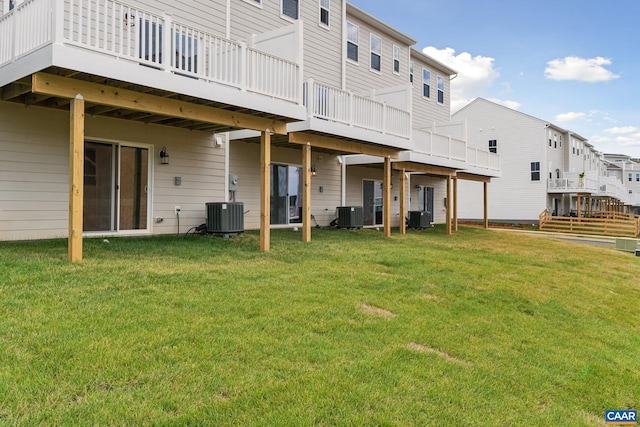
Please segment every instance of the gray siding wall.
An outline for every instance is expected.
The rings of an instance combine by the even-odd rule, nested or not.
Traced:
[[[547,180],[548,176],[547,143],[545,122],[510,109],[479,99],[453,115],[455,119],[467,118],[469,146],[487,149],[489,140],[496,139],[502,162],[502,177],[493,179],[489,185],[489,216],[491,220],[537,221],[539,214],[547,207]],[[478,182],[459,181],[459,200],[464,200],[459,207],[459,219],[483,219],[483,197]],[[540,181],[531,181],[531,162],[540,162]]]
[[[414,58],[412,61],[414,64],[414,77],[412,95],[413,103],[412,107],[413,123],[414,128],[430,127],[434,122],[446,122],[450,120],[450,79],[448,75]],[[423,86],[422,73],[423,67],[431,72],[430,81],[430,97],[426,99],[423,95]],[[437,92],[437,75],[444,77],[444,103],[438,103]]]
[[[409,47],[381,31],[366,24],[360,20],[348,15],[347,21],[359,26],[359,59],[357,63],[346,58],[346,88],[356,93],[365,94],[369,93],[372,89],[393,87],[407,84],[409,80]],[[370,37],[372,33],[382,39],[381,58],[381,71],[379,72],[371,69]],[[400,72],[396,74],[393,70],[393,44],[400,47]]]
[[[319,0],[307,0],[300,3],[300,18],[303,22],[304,56],[304,79],[312,78],[319,82],[336,87],[341,87],[342,29],[341,2],[336,0],[330,0],[330,28],[319,24]],[[262,5],[258,6],[249,1],[241,0],[233,0],[231,10],[231,39],[246,39],[251,34],[263,33],[283,26],[292,25],[292,21],[286,17],[282,17],[280,13],[280,0],[264,1]]]
[[[69,112],[0,102],[0,240],[9,240],[66,237],[68,228],[69,156]],[[176,233],[177,219],[174,213],[174,205],[181,205],[180,231],[185,232],[188,228],[205,222],[205,202],[224,200],[224,148],[214,148],[210,133],[183,130],[175,128],[86,116],[86,139],[90,141],[108,140],[125,144],[142,144],[151,150],[153,166],[150,187],[152,193],[151,218],[164,217],[164,222],[151,225],[153,234]],[[170,154],[170,165],[161,165],[157,153],[165,145]],[[174,176],[182,177],[182,186],[174,185]]]
[[[145,9],[151,12],[164,11],[174,19],[197,27],[219,36],[224,36],[226,31],[226,0],[177,0],[173,1],[165,0],[134,0],[131,4]]]
[[[238,189],[236,193],[236,201],[244,203],[245,215],[245,229],[260,229],[260,145],[252,142],[232,141],[230,147],[229,172],[238,176]],[[335,156],[312,151],[312,163],[317,169],[316,175],[311,178],[311,213],[316,219],[319,225],[326,227],[335,216],[335,207],[340,206],[341,196],[341,166]],[[302,166],[302,150],[272,147],[271,154],[272,163],[294,166]],[[291,226],[299,226],[299,224],[292,224]],[[320,187],[324,188],[321,194]]]

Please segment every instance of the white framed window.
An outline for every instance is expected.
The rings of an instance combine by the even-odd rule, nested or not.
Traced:
[[[531,162],[531,181],[540,181],[540,162]]]
[[[358,62],[359,46],[359,27],[351,22],[347,22],[347,58],[355,62]]]
[[[640,182],[640,173],[636,173],[636,182]]]
[[[394,44],[393,49],[393,71],[396,75],[400,73],[400,48]]]
[[[319,0],[319,20],[320,24],[329,27],[330,19],[330,0]]]
[[[377,71],[381,71],[381,60],[382,42],[381,38],[371,33],[370,37],[371,65],[371,69]]]
[[[412,85],[413,85],[414,81],[414,63],[412,62],[410,62],[409,67],[409,80]]]
[[[18,0],[4,0],[4,4],[3,11],[5,13],[7,13],[13,9],[19,2]]]
[[[489,140],[488,144],[489,150],[489,152],[493,153],[497,153],[497,140]]]
[[[628,181],[631,182],[633,181],[633,173],[628,173]]]
[[[244,0],[244,1],[253,5],[257,7],[262,8],[262,0]]]
[[[444,79],[443,77],[438,75],[437,78],[437,102],[440,104],[444,104]]]
[[[290,18],[296,20],[299,18],[299,0],[281,0],[281,12],[282,16]]]
[[[431,74],[429,70],[423,68],[422,72],[423,96],[423,97],[428,98],[430,98],[430,78]]]

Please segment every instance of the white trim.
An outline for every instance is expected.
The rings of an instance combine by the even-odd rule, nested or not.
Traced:
[[[359,39],[360,27],[352,22],[346,21],[346,29],[345,33],[346,43],[345,45],[346,51],[345,59],[353,63],[358,64],[359,62],[360,46]],[[349,58],[349,51],[348,47],[349,43],[355,45],[357,49],[357,55],[356,59]],[[356,32],[356,36],[355,41],[351,40],[349,36],[349,28],[351,27],[355,28]]]
[[[264,8],[263,7],[262,0],[242,0],[245,2],[251,4],[256,7],[260,9]]]
[[[319,11],[318,20],[319,26],[326,29],[330,29],[331,25],[330,6],[330,0],[320,0],[318,1]],[[327,11],[327,18],[328,22],[326,23],[322,22],[322,13],[323,9]],[[326,7],[325,7],[321,4],[326,1]]]
[[[284,14],[284,2],[288,0],[280,0],[280,8],[279,13],[280,11],[280,17],[285,20],[292,22],[297,22],[300,18],[300,2],[303,0],[294,0],[297,1],[297,18],[294,18]]]
[[[401,63],[401,52],[400,47],[393,43],[392,48],[392,72],[397,75],[400,75]],[[398,64],[398,69],[397,71],[395,70],[396,60]],[[396,51],[397,53],[397,60],[396,57]]]
[[[423,99],[426,99],[430,100],[431,98],[431,71],[426,68],[423,67],[422,70],[421,81],[422,79],[421,94]],[[424,91],[425,83],[428,85],[429,89],[429,96],[424,96]],[[428,82],[425,82],[425,72],[429,73],[428,74]]]
[[[382,38],[374,33],[370,33],[370,44],[369,42],[370,50],[370,54],[369,58],[370,64],[370,70],[381,73],[382,69]],[[373,67],[373,61],[371,60],[374,54],[379,57],[379,68],[377,69]],[[379,42],[379,52],[374,51],[374,39],[377,39]]]

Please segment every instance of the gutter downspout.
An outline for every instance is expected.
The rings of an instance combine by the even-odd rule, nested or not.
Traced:
[[[341,61],[341,89],[346,92],[346,60],[347,54],[346,50],[347,36],[347,15],[346,11],[347,5],[347,0],[343,0],[342,3],[342,46],[341,50],[342,54]]]
[[[229,40],[231,39],[231,0],[227,0],[226,5],[226,39]]]

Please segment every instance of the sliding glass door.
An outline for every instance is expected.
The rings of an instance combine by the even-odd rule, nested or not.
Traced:
[[[272,225],[282,225],[294,223],[300,223],[302,220],[301,214],[302,198],[302,168],[294,166],[272,164],[270,168],[271,174],[271,188],[270,192],[271,202],[270,212]]]
[[[144,230],[148,229],[149,183],[149,149],[116,144],[89,142],[85,142],[84,190],[84,231],[92,231],[111,232],[129,230]]]

